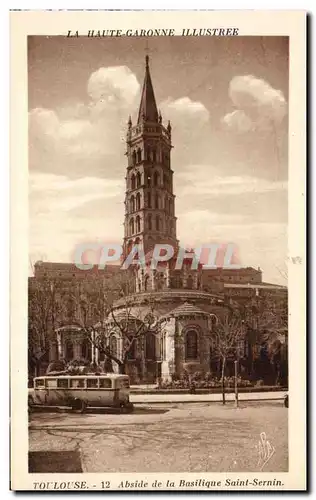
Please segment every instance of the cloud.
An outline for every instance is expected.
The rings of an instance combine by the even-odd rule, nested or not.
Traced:
[[[194,195],[198,196],[203,195],[214,195],[218,196],[225,195],[235,195],[249,193],[266,193],[287,190],[287,181],[274,181],[267,179],[254,177],[247,175],[240,176],[228,175],[224,176],[218,175],[218,171],[215,166],[205,165],[192,165],[187,167],[185,172],[178,172],[176,181],[180,183],[176,190],[179,197],[184,196]]]
[[[119,105],[130,107],[134,101],[139,92],[140,87],[136,77],[127,66],[118,66],[114,67],[100,68],[96,71],[92,73],[89,79],[87,88],[88,94],[94,102],[102,101],[107,106],[111,107]]]
[[[174,100],[168,99],[160,104],[160,108],[163,110],[164,114],[168,115],[168,118],[176,122],[180,119],[186,118],[201,121],[199,122],[205,123],[209,120],[210,116],[209,112],[206,108],[202,103],[197,101],[193,101],[188,97],[184,97]]]
[[[210,114],[207,108],[201,102],[192,100],[185,96],[178,99],[173,99],[169,98],[161,102],[159,106],[164,120],[170,120],[172,128],[172,141],[175,147],[172,153],[172,162],[176,168],[178,164],[182,168],[183,164],[188,162],[188,159],[193,158],[198,162],[202,161],[209,148],[209,138],[211,133],[210,124]],[[196,147],[198,142],[199,148]]]
[[[29,177],[30,215],[29,240],[32,260],[71,261],[75,247],[81,242],[97,241],[99,237],[107,239],[109,234],[120,243],[122,238],[121,227],[116,218],[111,216],[117,203],[122,201],[124,196],[124,179],[103,179],[92,177],[73,179],[64,175],[38,172],[32,172]]]
[[[140,90],[140,86],[135,75],[126,66],[115,66],[117,67],[100,68],[89,76],[87,84],[87,95],[90,100],[86,103],[80,102],[57,109],[33,108],[29,114],[30,170],[57,172],[61,174],[69,173],[80,176],[86,175],[86,171],[100,171],[99,160],[112,165],[112,171],[117,170],[123,154],[122,140],[125,140],[125,130],[129,111],[136,106],[135,102]]]
[[[227,114],[223,117],[222,121],[228,128],[233,129],[237,131],[242,133],[247,132],[254,129],[254,125],[252,121],[243,110],[236,110],[232,112]]]
[[[274,88],[267,82],[252,75],[246,75],[242,76],[236,76],[231,79],[229,86],[229,96],[233,104],[237,110],[227,114],[223,117],[222,122],[227,126],[241,132],[246,132],[252,129],[264,130],[268,130],[275,126],[280,125],[287,112],[287,104],[283,92]]]
[[[56,211],[65,212],[70,211],[97,199],[113,198],[124,195],[124,182],[114,179],[101,179],[92,177],[88,177],[77,179],[71,179],[66,176],[42,173],[31,173],[29,177],[29,191],[31,203],[31,210],[36,218],[37,214],[42,213],[51,213],[54,218],[56,215]]]
[[[235,249],[234,253],[238,256],[239,261],[242,266],[246,266],[261,267],[264,273],[264,281],[273,282],[280,281],[277,269],[283,268],[287,253],[287,223],[279,222],[272,223],[253,221],[250,217],[246,218],[237,214],[224,215],[219,211],[216,213],[209,210],[192,210],[187,212],[183,212],[179,214],[177,226],[178,232],[178,236],[183,246],[196,246],[204,244],[215,243],[222,245],[229,243],[233,244]]]

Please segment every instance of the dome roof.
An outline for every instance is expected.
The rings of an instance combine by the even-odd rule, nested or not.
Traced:
[[[121,310],[114,311],[108,314],[107,321],[111,321],[114,320],[118,322],[125,321],[137,321],[137,319],[135,316],[125,309],[119,309]]]

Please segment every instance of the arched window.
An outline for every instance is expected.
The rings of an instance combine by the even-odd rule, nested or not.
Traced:
[[[159,231],[160,231],[160,220],[159,215],[156,215],[156,230]]]
[[[67,302],[67,317],[69,322],[74,319],[76,311],[76,304],[74,299],[70,298],[69,298]]]
[[[152,216],[150,213],[148,216],[148,230],[152,230]]]
[[[168,166],[169,166],[169,155],[166,151],[163,156],[164,162],[165,165]]]
[[[212,329],[215,328],[218,323],[218,319],[213,313],[210,318],[211,322]]]
[[[150,148],[147,148],[146,153],[146,157],[148,161],[151,161],[151,152]]]
[[[157,156],[156,150],[154,149],[152,153],[152,156],[153,162],[156,162]]]
[[[167,213],[168,213],[169,209],[169,205],[168,198],[166,195],[165,200],[164,207]]]
[[[130,231],[130,235],[133,235],[135,231],[134,230],[134,219],[132,218],[129,223]]]
[[[186,333],[185,354],[185,359],[188,360],[196,360],[198,356],[198,336],[196,331],[194,330],[190,330]]]
[[[138,215],[136,218],[136,233],[139,233],[140,231],[140,218]]]
[[[90,342],[86,339],[82,342],[81,347],[81,354],[83,358],[87,360],[90,359],[90,346],[91,346]]]
[[[74,355],[74,351],[72,342],[69,340],[67,340],[65,346],[65,355],[66,361],[69,361],[73,359]]]
[[[136,186],[138,189],[141,185],[141,175],[139,171],[136,176]]]
[[[135,149],[132,154],[132,163],[134,167],[136,164],[136,154]]]
[[[165,278],[164,277],[163,273],[159,273],[159,274],[156,279],[156,290],[158,290],[158,291],[163,289],[164,285]]]
[[[136,181],[135,176],[136,175],[132,174],[131,179],[131,189],[135,189],[136,185]]]
[[[128,345],[127,358],[131,360],[136,358],[136,339],[131,337],[127,339]]]
[[[140,193],[137,193],[136,198],[136,210],[140,210],[141,202],[141,197]]]
[[[148,249],[152,249],[154,245],[153,239],[150,235],[147,239],[147,243]]]
[[[132,249],[133,245],[133,241],[131,240],[130,239],[127,246],[127,250],[129,254],[130,253]]]
[[[154,172],[154,186],[158,186],[159,185],[159,181],[160,179],[159,174],[158,172]]]
[[[132,196],[130,200],[130,211],[133,212],[135,211],[135,199],[133,195]]]
[[[140,163],[142,159],[142,155],[141,150],[142,149],[138,148],[137,153],[137,163]]]
[[[168,185],[168,179],[167,175],[164,174],[163,179],[164,188],[165,187],[169,186]]]
[[[144,279],[144,291],[147,291],[148,289],[149,282],[149,278],[147,274]]]
[[[148,208],[151,208],[151,193],[149,192],[147,196]]]
[[[151,177],[149,173],[147,176],[147,186],[150,187],[151,185]]]
[[[158,209],[159,209],[159,196],[157,192],[155,195],[155,208]]]
[[[189,289],[193,289],[193,279],[191,275],[189,275],[187,279],[187,288]]]
[[[150,332],[149,331],[146,335],[146,340],[145,347],[146,351],[145,352],[147,361],[148,360],[155,360],[156,356],[156,339],[154,335]]]
[[[118,357],[118,340],[113,334],[110,338],[109,347],[110,347],[110,351],[113,356]]]

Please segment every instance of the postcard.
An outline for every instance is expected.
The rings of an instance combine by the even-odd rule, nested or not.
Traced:
[[[306,12],[300,11],[11,11],[11,489],[15,491],[275,491],[306,490],[306,308],[305,287],[306,72]]]

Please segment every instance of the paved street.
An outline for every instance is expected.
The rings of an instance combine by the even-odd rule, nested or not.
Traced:
[[[242,402],[237,410],[231,402],[224,407],[219,404],[191,403],[173,404],[137,405],[134,414],[126,415],[92,411],[83,415],[78,415],[67,412],[36,412],[31,415],[30,426],[30,452],[56,451],[79,452],[82,470],[86,472],[200,472],[204,471],[224,472],[259,471],[262,463],[258,463],[260,434],[264,432],[275,452],[271,458],[264,466],[263,471],[269,472],[286,471],[288,467],[287,430],[288,410],[279,402]]]

